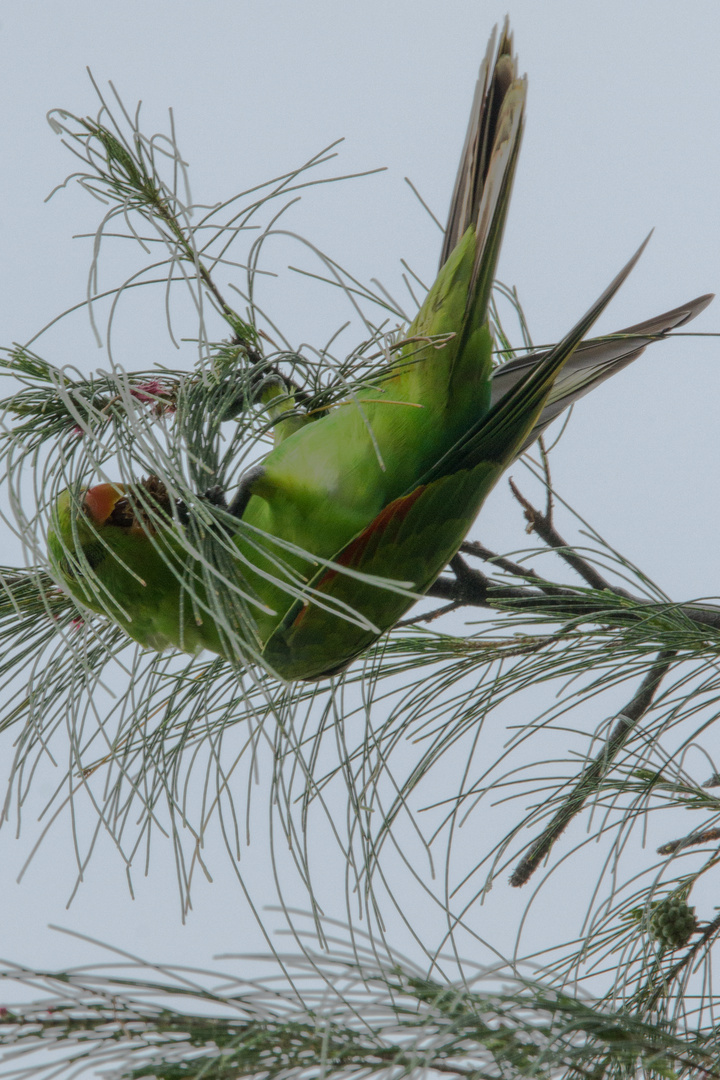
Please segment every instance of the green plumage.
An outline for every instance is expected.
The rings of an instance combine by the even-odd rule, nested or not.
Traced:
[[[493,60],[493,40],[482,65],[449,217],[439,274],[407,335],[409,340],[382,381],[318,419],[278,428],[276,443],[252,481],[237,531],[221,546],[215,576],[199,560],[188,557],[178,521],[163,513],[127,520],[91,510],[93,488],[83,505],[64,493],[58,500],[49,537],[50,555],[59,576],[81,602],[111,618],[142,644],[158,650],[172,645],[190,652],[205,648],[239,659],[253,654],[283,678],[317,678],[343,668],[400,618],[418,594],[425,592],[456,552],[486,497],[505,468],[561,409],[634,358],[649,341],[694,316],[709,300],[705,297],[630,331],[630,340],[577,345],[632,268],[639,252],[569,335],[550,352],[492,371],[488,306],[521,138],[526,85],[518,76],[507,28]],[[368,583],[367,574],[407,584],[405,589]],[[421,339],[448,335],[443,347]],[[225,587],[234,595],[234,605],[222,602]]]

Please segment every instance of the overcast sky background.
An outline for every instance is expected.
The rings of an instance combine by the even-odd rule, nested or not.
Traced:
[[[128,106],[144,101],[145,130],[163,129],[171,105],[196,200],[211,203],[293,167],[342,135],[338,173],[388,166],[380,175],[310,192],[286,221],[363,280],[375,277],[401,296],[401,256],[427,282],[435,275],[440,235],[403,181],[408,175],[440,218],[445,217],[479,63],[493,24],[510,14],[521,70],[529,75],[527,126],[498,276],[518,289],[536,342],[556,341],[595,299],[653,226],[655,234],[637,269],[599,325],[610,332],[720,286],[720,64],[720,13],[714,0],[680,6],[663,0],[467,2],[306,0],[241,0],[198,4],[184,0],[24,2],[5,0],[0,10],[0,121],[5,165],[0,176],[0,343],[24,342],[49,319],[85,297],[90,242],[70,238],[95,228],[102,208],[74,190],[43,201],[74,165],[44,118],[52,107],[93,115],[98,107],[85,68],[102,84],[111,79]],[[664,343],[580,405],[555,459],[554,478],[560,492],[616,546],[678,600],[717,595],[718,341],[700,337]],[[151,877],[131,901],[113,851],[101,849],[69,911],[64,909],[73,878],[68,827],[58,827],[19,886],[14,881],[37,833],[29,812],[18,840],[7,827],[0,835],[2,903],[0,956],[40,966],[58,966],[98,955],[46,930],[51,921],[160,960],[207,963],[213,954],[260,947],[235,880],[218,858],[215,884],[200,884],[188,924],[180,925],[171,852],[157,847]],[[324,343],[344,316],[326,294],[287,274],[263,295],[295,342]],[[116,359],[127,367],[192,363],[191,352],[176,354],[166,337],[161,299],[145,324],[128,308],[119,320]],[[75,363],[86,372],[104,363],[84,315],[36,346],[52,363]],[[488,504],[478,536],[500,550],[522,544],[522,526],[502,487]],[[107,288],[121,280],[125,263],[107,256],[102,279]],[[712,306],[690,329],[720,331],[720,307]],[[278,248],[277,269],[291,260]]]

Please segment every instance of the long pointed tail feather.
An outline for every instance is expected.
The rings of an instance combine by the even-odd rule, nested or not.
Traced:
[[[488,266],[494,271],[502,235],[522,132],[527,85],[525,79],[518,78],[516,57],[512,55],[513,41],[506,18],[495,55],[496,30],[494,30],[479,72],[464,145],[451,202],[440,260],[441,269],[470,225],[476,226],[478,261],[474,269],[472,295],[478,278]]]
[[[690,321],[703,311],[713,299],[714,294],[706,294],[673,309],[608,336],[580,344],[555,380],[545,405],[533,428],[517,451],[518,456],[530,446],[553,420],[580,398],[638,358],[648,345]],[[495,368],[492,380],[492,405],[498,403],[534,369],[544,362],[550,354],[549,350],[531,353]]]
[[[466,306],[461,335],[456,345],[457,356],[462,355],[469,342],[472,353],[477,353],[477,345],[472,343],[475,335],[487,323],[489,302],[503,235],[523,131],[527,82],[517,76],[517,59],[512,54],[512,37],[506,20],[496,52],[494,31],[478,77],[465,142],[454,189],[440,261],[440,282],[445,265],[470,230],[474,231],[474,258],[470,275],[466,282]]]
[[[486,158],[489,126],[483,121],[486,114],[486,102],[489,95],[489,85],[497,32],[496,26],[491,35],[477,78],[463,150],[461,156],[451,201],[439,263],[439,270],[443,266],[470,224],[476,217],[487,167]]]

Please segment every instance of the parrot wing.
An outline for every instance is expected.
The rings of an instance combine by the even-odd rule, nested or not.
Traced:
[[[441,476],[463,469],[471,469],[483,462],[495,462],[503,469],[514,459],[538,420],[555,383],[585,335],[626,279],[636,264],[649,240],[649,235],[632,257],[588,311],[559,343],[525,373],[524,377],[505,393],[488,413],[479,419],[431,469],[419,480],[419,484],[425,484]]]
[[[584,336],[631,272],[647,243],[647,239],[595,303],[566,336],[519,380],[413,487],[383,509],[374,520],[333,558],[334,564],[367,574],[412,580],[419,595],[425,592],[458,550],[481,505],[536,423],[555,381]],[[269,639],[263,654],[270,665],[287,677],[318,678],[339,671],[374,641],[378,634],[343,621],[313,602],[300,600],[293,604]],[[323,593],[352,606],[382,631],[391,627],[413,603],[408,596],[373,587],[335,569],[322,569],[309,584],[315,594]],[[326,645],[332,640],[332,660]]]

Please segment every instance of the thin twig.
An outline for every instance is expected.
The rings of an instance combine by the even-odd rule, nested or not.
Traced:
[[[720,828],[713,828],[698,832],[694,832],[682,838],[672,841],[666,843],[657,848],[657,853],[661,855],[670,855],[689,847],[714,841],[715,840],[720,840]]]
[[[415,616],[401,621],[396,624],[396,627],[404,627],[414,625],[423,622],[427,623],[453,611],[462,606],[459,602],[452,602],[433,610],[433,611]]]
[[[676,655],[674,651],[663,651],[659,653],[657,659],[644,678],[639,689],[625,708],[619,715],[603,749],[582,772],[579,779],[545,830],[533,843],[510,877],[510,884],[514,887],[522,886],[527,882],[570,822],[582,809],[587,799],[597,791],[600,782],[608,772],[613,760],[638,722],[650,708],[656,691]]]
[[[492,563],[500,569],[519,577],[539,579],[539,575],[532,569],[528,568],[494,552],[477,541],[464,541],[460,549],[460,553],[472,555]]]
[[[605,590],[611,591],[618,595],[629,596],[625,591],[611,585],[599,574],[597,570],[579,556],[561,536],[555,529],[549,517],[532,506],[529,502],[520,492],[511,478],[509,484],[513,494],[523,508],[525,517],[532,530],[536,532],[547,545],[554,550],[593,588],[600,591]]]

